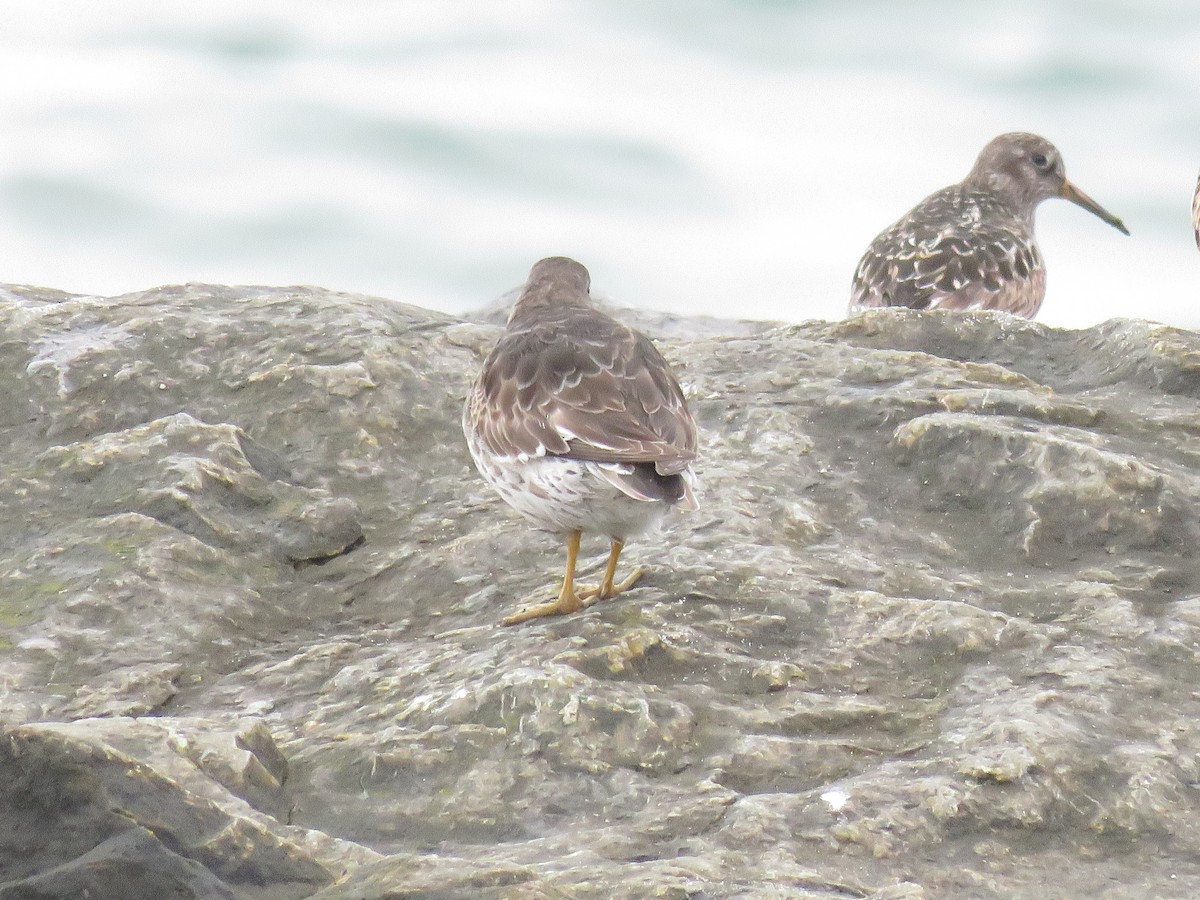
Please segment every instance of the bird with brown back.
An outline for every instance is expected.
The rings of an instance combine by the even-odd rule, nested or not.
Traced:
[[[477,469],[508,504],[538,527],[566,536],[567,566],[558,597],[506,617],[504,625],[573,612],[629,589],[644,572],[639,567],[621,582],[615,580],[617,564],[626,540],[652,526],[672,507],[697,509],[692,465],[697,456],[697,429],[683,394],[666,361],[648,338],[595,308],[590,297],[590,275],[583,265],[562,256],[536,262],[509,316],[506,331],[486,359],[464,405],[463,430]],[[610,540],[608,564],[598,586],[575,585],[576,564],[584,532],[600,533]]]
[[[983,149],[965,180],[933,193],[873,240],[858,264],[853,280],[849,312],[892,306],[920,309],[999,310],[1032,319],[1041,307],[1046,291],[1046,269],[1034,235],[1034,210],[1043,200],[1060,196],[1089,211],[1124,234],[1129,234],[1123,223],[1067,180],[1060,152],[1047,139],[1028,133],[1007,133],[994,138]]]

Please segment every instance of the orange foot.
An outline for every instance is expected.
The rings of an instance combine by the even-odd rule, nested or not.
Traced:
[[[624,544],[616,540],[612,541],[608,563],[601,584],[597,586],[582,586],[576,591],[574,584],[574,575],[581,537],[581,531],[573,531],[568,537],[568,558],[563,584],[558,597],[552,601],[526,608],[503,619],[502,624],[508,626],[544,617],[569,614],[580,611],[597,600],[607,599],[626,591],[636,583],[645,572],[645,568],[638,567],[624,581],[614,585],[616,566]]]

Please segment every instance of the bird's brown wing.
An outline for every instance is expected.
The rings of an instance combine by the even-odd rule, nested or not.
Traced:
[[[471,395],[469,414],[482,440],[493,452],[506,457],[558,455],[595,462],[652,463],[663,476],[682,472],[696,456],[697,437],[695,424],[679,386],[661,355],[647,338],[596,311],[573,309],[528,329],[505,335],[488,359]]]
[[[1044,269],[1037,246],[1026,237],[1019,224],[1000,217],[981,215],[980,208],[953,195],[942,197],[935,193],[905,218],[877,237],[862,258],[854,276],[851,311],[884,306],[900,306],[921,309],[1000,309],[1030,318],[1037,310],[1044,294]]]

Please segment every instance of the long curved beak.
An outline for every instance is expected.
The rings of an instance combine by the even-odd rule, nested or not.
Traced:
[[[1084,209],[1092,213],[1124,234],[1129,236],[1129,231],[1121,220],[1103,208],[1095,201],[1064,178],[1060,191],[1059,196],[1072,202]]]

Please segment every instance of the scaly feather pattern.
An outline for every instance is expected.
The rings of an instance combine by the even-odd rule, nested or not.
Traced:
[[[1034,317],[1045,299],[1046,268],[1034,237],[1034,212],[1038,203],[1053,196],[1068,199],[1127,234],[1124,224],[1068,181],[1059,151],[1046,139],[1025,132],[999,135],[984,148],[966,180],[933,193],[873,240],[855,270],[849,309],[851,313],[874,307],[899,306],[917,309],[1000,310],[1028,318]]]

